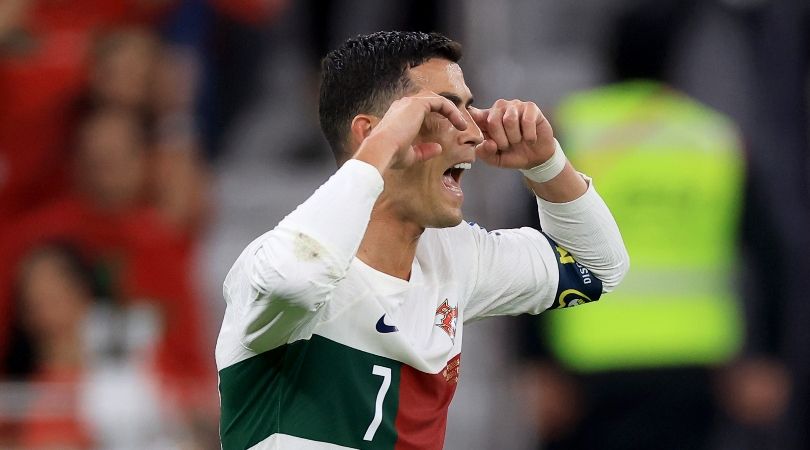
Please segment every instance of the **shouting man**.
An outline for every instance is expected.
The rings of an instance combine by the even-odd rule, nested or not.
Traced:
[[[464,324],[490,316],[539,312],[594,301],[617,285],[628,269],[628,257],[614,220],[588,179],[574,170],[553,137],[552,128],[534,102],[498,100],[488,109],[476,109],[458,63],[462,46],[441,35],[412,32],[380,32],[351,39],[325,57],[320,92],[320,121],[340,168],[313,195],[272,229],[248,245],[234,264],[223,285],[227,306],[216,350],[221,400],[221,438],[224,449],[353,449],[440,450],[443,445],[448,407],[458,382]],[[488,231],[462,221],[462,177],[477,158],[500,168],[521,170],[537,199],[540,221],[545,234],[528,228]]]

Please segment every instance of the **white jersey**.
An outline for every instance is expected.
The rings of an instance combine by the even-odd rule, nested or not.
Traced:
[[[627,258],[616,224],[591,185],[585,195],[567,204],[551,204],[538,199],[542,226],[552,238],[530,228],[491,231],[466,223],[451,228],[426,230],[420,238],[408,282],[379,272],[355,258],[376,198],[382,190],[382,179],[375,168],[353,159],[275,228],[254,241],[240,255],[223,284],[227,306],[216,350],[222,404],[221,435],[224,449],[376,449],[419,450],[442,449],[447,411],[459,377],[463,324],[489,316],[530,313],[592,301],[615,285],[626,271]]]

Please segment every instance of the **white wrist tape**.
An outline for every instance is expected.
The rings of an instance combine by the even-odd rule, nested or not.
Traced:
[[[547,182],[557,176],[564,168],[567,160],[558,141],[554,138],[555,146],[555,151],[551,158],[539,165],[529,169],[520,169],[520,170],[526,178],[539,183]]]

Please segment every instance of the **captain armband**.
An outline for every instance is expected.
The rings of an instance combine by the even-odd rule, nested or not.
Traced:
[[[549,237],[544,234],[554,252],[559,274],[559,281],[554,302],[549,309],[557,309],[571,307],[599,300],[603,287],[602,282],[588,269],[576,261],[574,257],[568,251],[561,247]]]

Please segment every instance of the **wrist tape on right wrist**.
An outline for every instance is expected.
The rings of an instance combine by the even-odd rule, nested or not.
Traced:
[[[555,151],[551,158],[537,166],[529,169],[520,169],[520,171],[526,178],[539,183],[543,183],[552,179],[561,173],[565,166],[567,160],[558,141],[554,138],[555,146]]]

